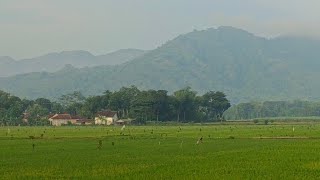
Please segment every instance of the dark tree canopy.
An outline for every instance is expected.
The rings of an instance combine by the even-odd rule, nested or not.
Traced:
[[[141,122],[150,121],[167,121],[190,122],[217,121],[221,119],[223,112],[231,106],[223,92],[215,92],[211,91],[201,96],[197,95],[197,92],[188,87],[176,91],[170,96],[167,90],[140,90],[135,86],[129,87],[123,87],[116,92],[106,91],[101,95],[85,97],[78,91],[61,96],[58,102],[50,101],[49,99],[39,98],[33,101],[18,98],[0,90],[0,116],[2,124],[20,124],[23,117],[23,113],[28,115],[29,124],[36,125],[46,124],[49,114],[58,113],[67,113],[93,119],[98,111],[105,110],[115,110],[120,118],[131,118]]]
[[[296,100],[297,101],[274,101],[258,102],[242,103],[234,106],[228,109],[224,114],[225,118],[228,119],[238,120],[245,119],[263,118],[268,117],[301,117],[320,116],[320,102],[312,102]]]

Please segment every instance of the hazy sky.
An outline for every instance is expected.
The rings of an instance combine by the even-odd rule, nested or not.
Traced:
[[[87,50],[95,54],[102,54],[119,49],[126,48],[153,49],[180,34],[189,32],[194,29],[198,30],[225,25],[235,26],[263,36],[275,36],[283,34],[302,34],[320,37],[320,0],[315,0],[0,0],[0,56],[10,56],[16,58],[24,58],[37,56],[50,52],[69,50]]]

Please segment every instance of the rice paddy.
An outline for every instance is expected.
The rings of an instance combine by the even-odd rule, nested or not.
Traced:
[[[320,124],[314,123],[303,124],[254,125],[236,124],[162,126],[129,126],[121,130],[121,126],[104,127],[100,126],[36,127],[0,127],[0,179],[316,179],[320,177]],[[202,142],[196,144],[202,136]]]

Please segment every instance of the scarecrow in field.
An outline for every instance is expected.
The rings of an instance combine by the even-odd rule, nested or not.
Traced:
[[[99,148],[99,151],[102,147],[102,140],[99,140],[98,150]]]
[[[121,129],[121,131],[124,131],[126,127],[124,124]]]
[[[199,144],[203,142],[203,137],[199,138],[196,144]]]

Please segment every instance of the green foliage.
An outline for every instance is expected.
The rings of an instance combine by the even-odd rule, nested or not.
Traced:
[[[128,126],[121,136],[121,127],[74,127],[70,126],[51,128],[53,127],[0,127],[0,134],[1,144],[0,149],[1,179],[153,179],[216,179],[319,179],[320,124],[316,123],[295,125],[294,137],[292,137],[292,125],[288,124],[268,125],[245,125],[235,124],[229,125],[189,126],[185,125],[169,126]],[[203,143],[196,145],[197,140],[203,136]],[[8,128],[10,128],[10,133],[7,137]],[[101,141],[102,146],[97,148]],[[44,131],[44,137],[40,138]]]
[[[69,94],[63,95],[59,98],[60,104],[64,105],[62,106],[67,106],[71,104],[76,104],[83,103],[85,99],[85,96],[79,91],[74,91],[74,92]]]
[[[177,104],[176,105],[177,119],[178,123],[182,118],[182,122],[185,122],[190,121],[195,119],[196,109],[197,111],[196,96],[197,92],[191,90],[191,87],[187,87],[185,88],[184,88],[175,92],[174,91],[174,96],[176,99]]]
[[[59,103],[55,102],[51,102],[51,108],[52,106],[51,111],[51,113],[63,113],[64,109],[62,105]]]
[[[5,105],[9,107],[8,109],[0,108],[0,117],[3,119],[10,117],[17,119],[22,116],[22,112],[25,112],[30,125],[42,125],[48,122],[48,115],[54,113],[67,113],[80,116],[87,118],[93,119],[98,111],[110,109],[118,112],[118,118],[130,118],[135,120],[135,122],[144,123],[147,121],[157,121],[155,122],[176,120],[179,122],[199,122],[203,120],[209,121],[221,119],[221,115],[229,106],[229,102],[222,92],[210,92],[212,96],[202,96],[197,96],[197,92],[194,91],[189,87],[177,91],[172,95],[168,95],[167,90],[154,90],[140,91],[136,86],[131,86],[129,87],[123,87],[118,91],[106,91],[103,95],[84,97],[80,92],[76,92],[61,96],[59,103],[43,98],[39,98],[34,101],[21,100],[8,94],[3,92],[4,96],[2,102],[7,104]],[[5,101],[4,97],[7,97],[7,99],[12,101]],[[209,113],[213,114],[213,116],[205,115]]]
[[[35,100],[34,103],[37,104],[46,109],[50,112],[52,111],[52,104],[50,100],[48,99],[43,98],[39,98]]]
[[[129,117],[129,113],[132,100],[137,96],[140,91],[136,86],[131,86],[129,87],[122,87],[119,91],[115,91],[110,97],[110,99],[109,104],[111,109],[116,110],[119,112],[119,117],[121,118],[125,118]]]
[[[49,114],[49,110],[45,108],[38,104],[34,104],[34,105],[28,107],[26,111],[29,113],[28,122],[31,125],[42,125],[47,124],[47,117],[45,117]]]
[[[297,101],[268,101],[260,103],[255,102],[247,103],[241,103],[232,107],[225,111],[224,116],[228,119],[236,120],[247,119],[261,118],[268,117],[303,117],[320,116],[320,103],[318,102],[301,101],[295,100]]]
[[[208,119],[218,120],[221,119],[222,121],[224,111],[225,111],[231,106],[229,101],[226,97],[226,95],[222,92],[215,92],[211,91],[206,93],[202,96],[202,102],[204,110]]]
[[[10,94],[3,91],[0,91],[0,124],[5,125],[3,124],[10,125],[15,125],[20,123],[22,118],[23,108],[24,107],[23,103],[20,98],[10,95]]]

